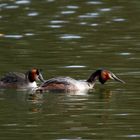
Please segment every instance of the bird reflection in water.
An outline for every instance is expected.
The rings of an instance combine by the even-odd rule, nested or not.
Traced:
[[[99,93],[99,97],[100,99],[104,99],[105,101],[109,101],[111,99],[112,95],[112,91],[108,89],[102,88],[100,88],[98,92]]]
[[[32,113],[38,113],[42,111],[43,95],[41,94],[28,94],[27,97],[27,101],[31,103],[32,106],[29,108],[29,112]]]

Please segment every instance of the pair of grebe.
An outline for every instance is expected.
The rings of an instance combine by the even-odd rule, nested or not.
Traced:
[[[107,70],[103,69],[99,69],[97,70],[93,73],[91,75],[87,80],[76,80],[72,78],[68,77],[56,77],[45,81],[39,69],[33,68],[33,69],[25,73],[25,74],[14,72],[9,73],[0,79],[0,88],[27,88],[25,89],[33,88],[31,89],[36,88],[37,91],[64,91],[68,92],[73,91],[83,91],[88,90],[94,88],[94,87],[96,80],[99,80],[100,83],[103,84],[108,80],[111,79],[122,83],[126,83],[124,81],[120,79],[111,72]],[[38,87],[37,85],[36,80],[39,80],[43,83]]]

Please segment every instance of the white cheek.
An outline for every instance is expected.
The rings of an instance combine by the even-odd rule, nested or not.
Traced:
[[[112,77],[112,74],[109,74],[109,78],[111,79],[115,79]]]
[[[35,80],[39,80],[39,76],[37,74],[35,77]]]

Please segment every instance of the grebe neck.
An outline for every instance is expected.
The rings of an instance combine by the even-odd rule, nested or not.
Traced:
[[[35,81],[34,77],[30,71],[28,71],[25,75],[26,81],[29,82],[33,83]]]
[[[95,81],[99,78],[100,73],[101,75],[101,70],[100,69],[98,70],[91,74],[92,75],[88,78],[87,82],[92,84],[96,82]]]

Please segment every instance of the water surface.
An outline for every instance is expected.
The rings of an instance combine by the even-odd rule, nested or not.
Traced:
[[[79,93],[78,95],[74,93],[68,94],[62,93],[54,94],[50,93],[40,94],[31,97],[28,92],[13,90],[0,90],[0,139],[9,140],[35,139],[39,140],[43,139],[70,140],[92,139],[107,140],[121,140],[140,139],[140,134],[139,105],[140,63],[139,34],[140,20],[139,16],[140,12],[140,0],[135,0],[131,1],[125,0],[110,1],[104,0],[70,1],[60,0],[43,0],[39,1],[23,0],[0,0],[0,7],[0,76],[9,71],[14,71],[25,72],[29,69],[35,67],[43,69],[43,74],[46,79],[56,76],[70,76],[77,79],[87,79],[90,74],[98,68],[105,68],[110,70],[126,82],[126,84],[122,84],[110,81],[104,85],[97,83],[95,89],[87,93]]]

